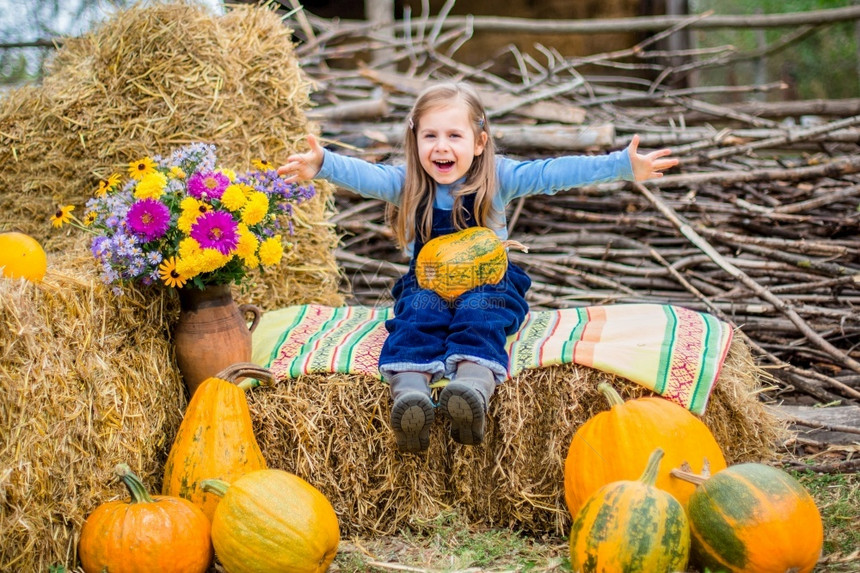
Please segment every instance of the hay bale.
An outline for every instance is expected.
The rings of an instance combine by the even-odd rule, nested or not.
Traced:
[[[0,279],[0,376],[4,382],[0,408],[0,571],[43,571],[53,564],[75,567],[78,533],[85,517],[97,504],[126,494],[111,474],[116,462],[128,462],[155,492],[160,488],[164,462],[186,404],[185,390],[175,365],[170,335],[178,317],[178,298],[173,290],[128,288],[120,299],[98,282],[86,234],[73,229],[66,234],[53,231],[47,221],[57,204],[83,204],[101,180],[142,155],[162,153],[193,140],[218,144],[220,161],[241,171],[256,157],[277,161],[297,147],[311,127],[305,120],[309,86],[294,57],[291,33],[274,13],[262,7],[242,6],[220,17],[195,4],[171,3],[122,11],[85,37],[69,40],[59,52],[42,86],[13,90],[0,99],[0,231],[21,230],[39,239],[48,249],[49,273],[41,285]],[[328,212],[333,187],[322,182],[315,199],[298,207],[294,250],[286,254],[279,268],[255,275],[256,284],[235,295],[238,302],[251,302],[265,309],[300,303],[343,304],[334,252],[337,239]]]
[[[119,305],[115,296],[93,278],[88,253],[76,253],[59,262],[52,254],[51,268],[62,267],[63,271],[50,270],[42,284],[35,285],[22,280],[0,280],[0,377],[3,381],[3,392],[0,396],[0,540],[0,571],[46,571],[51,564],[75,565],[77,541],[83,520],[97,505],[113,498],[125,498],[124,488],[112,477],[114,464],[125,461],[153,488],[160,485],[164,460],[180,422],[185,403],[185,388],[175,367],[165,329],[170,311],[162,297],[131,290]]]
[[[238,6],[220,17],[200,4],[175,2],[134,8],[120,12],[83,37],[69,39],[55,56],[41,86],[12,90],[0,100],[0,231],[17,230],[34,236],[50,250],[60,250],[89,238],[74,230],[64,234],[52,231],[48,221],[58,204],[83,205],[100,181],[114,172],[125,173],[129,162],[150,154],[164,154],[193,140],[217,144],[221,164],[242,171],[257,157],[276,162],[303,145],[306,134],[314,129],[306,120],[311,84],[302,71],[293,50],[292,33],[272,10],[255,5]],[[278,308],[298,301],[337,305],[344,301],[337,291],[340,275],[333,255],[337,240],[333,226],[327,223],[333,186],[317,181],[317,198],[299,208],[294,249],[273,272],[255,274],[258,283],[247,296],[263,308]]]
[[[600,381],[611,382],[626,398],[647,394],[641,386],[590,368],[570,364],[526,371],[501,387],[492,401],[485,444],[477,448],[458,445],[447,437],[447,423],[438,419],[431,431],[431,447],[425,455],[399,454],[388,424],[390,401],[385,385],[369,377],[338,375],[311,375],[283,381],[274,388],[258,389],[250,399],[258,440],[270,466],[292,471],[311,481],[329,497],[338,513],[344,534],[393,534],[403,528],[421,528],[454,506],[470,523],[566,536],[571,522],[563,494],[563,463],[574,432],[585,420],[607,407],[596,388]],[[736,336],[703,420],[714,434],[730,463],[770,459],[782,428],[756,397],[764,373],[755,366],[745,344]]]

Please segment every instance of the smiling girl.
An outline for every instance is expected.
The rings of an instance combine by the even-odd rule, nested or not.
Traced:
[[[517,331],[529,309],[524,296],[532,283],[525,272],[511,262],[501,283],[476,287],[449,303],[433,291],[419,288],[415,274],[415,257],[429,239],[473,226],[489,227],[503,240],[507,238],[505,206],[516,198],[537,194],[549,194],[583,185],[622,179],[639,181],[662,176],[662,171],[678,164],[668,149],[638,154],[638,136],[634,136],[627,149],[600,156],[572,156],[530,161],[518,161],[496,155],[484,107],[475,91],[466,84],[441,83],[422,92],[409,115],[404,139],[406,166],[379,165],[325,151],[312,135],[308,136],[309,151],[291,155],[277,171],[289,182],[321,178],[366,197],[388,201],[387,217],[399,244],[411,258],[409,270],[393,287],[394,317],[386,322],[388,334],[379,359],[380,372],[389,385],[393,401],[391,423],[399,449],[410,452],[426,450],[435,414],[429,384],[444,376],[451,380],[440,393],[438,409],[450,420],[452,439],[472,446],[483,442],[487,407],[496,385],[507,379],[508,361],[505,345],[507,336]]]

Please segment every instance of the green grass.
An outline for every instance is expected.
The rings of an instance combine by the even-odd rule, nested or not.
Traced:
[[[431,523],[422,524],[421,533],[406,531],[397,536],[366,539],[344,540],[331,571],[350,572],[376,572],[397,570],[446,572],[483,571],[512,571],[533,573],[570,570],[567,554],[567,540],[560,538],[548,537],[536,538],[505,529],[478,528],[467,524],[458,514],[452,512],[441,515]]]
[[[818,474],[808,471],[798,472],[794,470],[791,474],[806,487],[815,500],[821,514],[824,527],[825,539],[823,552],[826,560],[817,570],[832,572],[860,572],[860,497],[860,476],[856,474]]]

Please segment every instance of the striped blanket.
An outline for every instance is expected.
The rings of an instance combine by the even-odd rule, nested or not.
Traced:
[[[509,376],[513,377],[528,368],[574,363],[612,373],[638,383],[697,414],[702,414],[728,349],[733,334],[730,326],[710,315],[675,306],[651,304],[620,304],[535,312],[529,314],[518,332],[508,338]],[[278,378],[296,377],[303,374],[329,372],[363,374],[380,378],[376,363],[387,333],[383,324],[392,314],[392,309],[353,306],[337,307],[302,305],[266,312],[253,335],[253,361],[271,369]]]

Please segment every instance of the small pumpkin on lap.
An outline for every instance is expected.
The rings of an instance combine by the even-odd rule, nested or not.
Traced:
[[[507,249],[511,247],[526,251],[526,247],[516,241],[510,240],[502,241],[491,229],[484,227],[471,227],[454,233],[441,236],[428,241],[417,255],[415,274],[420,287],[434,291],[445,300],[452,302],[465,292],[479,286],[498,284],[504,276],[508,265]]]

